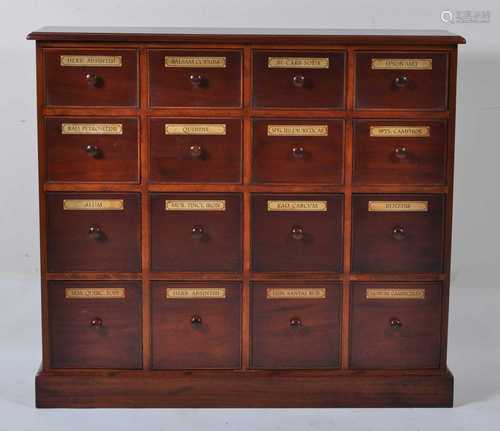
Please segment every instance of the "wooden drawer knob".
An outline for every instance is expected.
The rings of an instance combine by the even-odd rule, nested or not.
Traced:
[[[403,88],[407,86],[409,82],[409,78],[405,75],[401,75],[397,77],[396,77],[394,81],[394,85],[398,88]]]
[[[101,157],[102,153],[102,152],[98,146],[94,145],[86,145],[85,147],[85,151],[89,156],[94,158],[97,159]]]
[[[193,239],[200,240],[202,239],[204,235],[204,231],[203,227],[199,226],[193,226],[192,230],[191,231],[191,235]]]
[[[89,86],[97,88],[102,87],[102,86],[104,82],[102,78],[94,74],[90,74],[90,73],[85,75],[85,78]]]
[[[303,227],[299,226],[293,226],[291,232],[292,238],[296,240],[300,240],[304,239],[304,231]]]
[[[189,148],[189,153],[192,158],[196,158],[198,159],[202,157],[203,151],[202,147],[199,145],[191,145]]]
[[[298,329],[302,327],[302,320],[298,317],[292,317],[289,323],[291,328],[294,329]]]
[[[304,76],[302,75],[294,75],[292,79],[294,86],[299,87],[303,87],[305,83],[306,80]]]
[[[394,154],[397,159],[402,160],[406,160],[408,157],[408,151],[406,147],[398,147],[394,150]]]
[[[395,317],[389,319],[389,324],[392,329],[398,330],[402,327],[402,323],[401,320]]]
[[[202,75],[192,74],[190,74],[189,77],[190,81],[193,86],[200,86],[204,84],[206,80]]]
[[[197,314],[194,314],[191,318],[191,324],[193,328],[197,328],[201,326],[202,325],[202,321],[201,317]]]
[[[94,328],[101,328],[103,325],[103,320],[97,316],[90,321],[90,326]]]
[[[406,233],[403,227],[397,226],[393,229],[392,235],[395,240],[404,240],[406,237]]]
[[[104,235],[101,229],[98,225],[91,225],[89,228],[88,233],[90,237],[91,238],[95,240],[99,240],[103,239]]]
[[[293,147],[292,149],[292,153],[293,157],[297,159],[301,159],[304,158],[305,153],[305,149],[302,147]]]

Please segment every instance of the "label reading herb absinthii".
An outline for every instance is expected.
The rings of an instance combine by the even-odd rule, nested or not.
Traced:
[[[226,298],[226,288],[166,288],[166,298],[169,299],[222,299]]]
[[[92,55],[60,55],[60,65],[64,67],[122,67],[122,56],[114,56]]]

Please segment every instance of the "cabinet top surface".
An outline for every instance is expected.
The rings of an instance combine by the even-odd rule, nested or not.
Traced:
[[[222,28],[200,27],[196,28],[182,27],[58,27],[48,26],[39,29],[29,34],[27,38],[31,40],[50,41],[77,41],[141,42],[225,42],[248,43],[295,43],[300,42],[354,44],[378,44],[382,43],[407,44],[424,44],[445,45],[466,43],[464,38],[444,30],[414,30],[366,29],[316,29],[298,28],[294,29],[284,28]]]

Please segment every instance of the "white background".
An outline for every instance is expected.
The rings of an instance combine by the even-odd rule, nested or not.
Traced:
[[[420,1],[246,0],[191,0],[187,1],[101,0],[0,0],[0,358],[0,428],[7,430],[97,429],[105,426],[109,429],[189,430],[228,429],[318,430],[327,429],[391,430],[450,429],[498,429],[500,425],[500,399],[498,315],[500,308],[498,278],[500,228],[499,182],[500,134],[500,10],[497,1]],[[449,364],[456,377],[456,408],[452,410],[258,410],[38,411],[33,408],[34,374],[40,360],[39,274],[34,43],[25,40],[26,34],[42,25],[121,26],[281,27],[300,28],[445,29],[460,34],[467,39],[467,45],[459,47],[455,188],[455,212],[453,230],[453,281],[451,301]],[[446,24],[439,19],[443,10],[490,10],[490,24]]]

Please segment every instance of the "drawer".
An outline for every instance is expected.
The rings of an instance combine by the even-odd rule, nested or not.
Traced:
[[[48,181],[57,182],[138,182],[138,120],[130,118],[111,118],[54,117],[45,119],[45,135],[47,151],[47,172]]]
[[[216,282],[157,282],[152,282],[152,353],[153,369],[207,369],[212,368],[227,369],[240,367],[241,287],[240,283]]]
[[[422,185],[444,184],[446,175],[445,165],[446,159],[447,125],[446,121],[435,120],[431,121],[354,120],[353,125],[354,133],[353,146],[354,150],[353,173],[353,183],[358,184],[381,184]]]
[[[49,319],[51,368],[94,368],[135,369],[142,368],[142,349],[141,286],[139,282],[123,281],[118,282],[100,281],[50,281],[48,285],[49,309],[48,313]]]
[[[403,195],[399,194],[375,195],[362,195],[353,195],[353,225],[352,272],[382,273],[386,272],[397,273],[411,272],[415,273],[438,272],[442,271],[444,223],[444,195]]]
[[[440,364],[441,336],[441,284],[432,282],[361,282],[352,284],[350,363],[350,368],[375,369],[405,369],[438,368]]]
[[[252,367],[272,369],[297,368],[339,368],[340,332],[341,292],[340,284],[335,283],[311,283],[301,284],[292,282],[280,283],[252,283]]]
[[[253,124],[253,182],[258,183],[317,183],[342,184],[343,178],[344,120],[310,120],[256,119]]]
[[[356,54],[355,106],[359,109],[397,109],[430,110],[442,111],[447,109],[448,87],[448,57],[447,53],[425,52],[361,52]]]
[[[81,271],[96,271],[136,272],[140,271],[140,202],[138,194],[128,193],[47,193],[47,235],[48,239],[47,250],[48,268],[49,272]]]
[[[341,109],[345,108],[345,51],[254,51],[253,58],[253,105],[258,108],[274,107],[293,108],[320,108]]]
[[[340,272],[342,267],[343,195],[319,194],[290,194],[286,195],[268,194],[257,194],[252,197],[252,254],[253,270],[257,272],[304,272],[323,271]]]
[[[71,49],[44,49],[45,104],[56,106],[127,106],[134,107],[139,105],[138,86],[138,55],[137,50],[129,49],[104,50],[100,49]]]
[[[241,183],[241,131],[242,127],[241,120],[221,118],[216,119],[196,118],[155,118],[150,120],[151,163],[151,180],[155,182],[196,183]]]
[[[211,51],[195,50],[165,50],[151,49],[149,53],[149,70],[150,74],[149,103],[151,107],[241,107],[242,72],[241,65],[241,52],[237,50]]]
[[[151,259],[153,271],[194,272],[241,272],[241,249],[242,245],[241,232],[242,219],[241,202],[241,195],[236,193],[224,194],[181,193],[175,194],[165,194],[153,193],[151,197]]]

